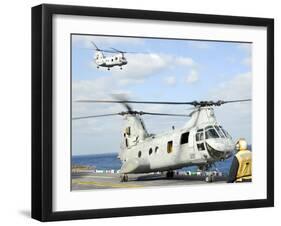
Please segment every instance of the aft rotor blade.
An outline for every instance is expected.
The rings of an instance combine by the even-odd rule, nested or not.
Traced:
[[[174,114],[164,113],[150,112],[141,112],[143,111],[139,112],[141,116],[142,115],[150,115],[165,116],[169,116],[184,117],[189,117],[189,115],[185,114]]]
[[[94,115],[89,116],[77,117],[72,118],[72,120],[76,120],[83,119],[91,118],[104,117],[110,116],[123,115],[120,113],[111,113],[113,114],[108,114]]]
[[[224,101],[224,103],[230,103],[239,102],[243,102],[252,101],[252,99],[244,99],[240,100],[234,100],[228,101]]]
[[[125,51],[121,51],[115,48],[110,47],[112,48],[110,49],[112,49],[116,52],[125,53]]]
[[[122,51],[115,48],[110,47],[112,48],[110,49],[112,49],[116,52],[123,53],[137,53],[139,52],[134,52]]]

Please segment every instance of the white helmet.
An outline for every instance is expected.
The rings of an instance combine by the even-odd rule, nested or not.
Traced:
[[[247,143],[245,139],[243,138],[241,138],[237,141],[236,146],[236,150],[240,151],[241,150],[247,150]]]

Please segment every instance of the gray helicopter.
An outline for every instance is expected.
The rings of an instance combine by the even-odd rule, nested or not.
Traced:
[[[113,48],[110,49],[112,50],[107,50],[99,49],[95,43],[93,42],[91,42],[95,48],[95,53],[94,60],[95,64],[96,62],[97,68],[104,67],[108,69],[106,70],[110,70],[112,67],[119,66],[120,68],[120,70],[122,70],[122,66],[126,65],[128,62],[125,56],[125,53],[132,53],[134,52],[129,52],[123,51]],[[105,57],[104,52],[109,53],[114,53],[114,55],[108,56],[106,56]]]
[[[157,172],[165,172],[168,178],[174,177],[174,170],[189,166],[197,166],[204,171],[217,161],[223,161],[231,156],[235,147],[235,143],[230,135],[217,121],[215,116],[214,107],[220,106],[224,104],[251,101],[251,99],[242,99],[244,100],[218,101],[213,101],[171,102],[145,101],[115,100],[79,100],[76,102],[85,103],[101,103],[105,104],[118,103],[123,105],[127,111],[116,113],[78,117],[73,118],[73,120],[87,119],[91,118],[111,116],[122,116],[124,119],[124,127],[122,131],[122,136],[121,147],[118,157],[122,163],[120,171],[122,183],[128,181],[128,174],[135,174]],[[180,117],[188,117],[190,118],[182,128],[176,129],[160,134],[150,134],[146,128],[141,115],[167,116]],[[177,114],[137,111],[133,110],[130,104],[147,104],[182,105],[193,105],[192,113],[187,114]],[[206,178],[206,181],[210,179]]]

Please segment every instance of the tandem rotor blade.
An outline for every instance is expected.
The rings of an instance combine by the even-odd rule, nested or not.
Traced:
[[[124,112],[114,113],[109,114],[93,115],[88,116],[76,117],[72,118],[72,120],[76,120],[85,119],[101,117],[114,116],[118,115],[122,116],[127,115],[148,115],[163,116],[167,116],[184,117],[188,117],[191,115],[183,114],[176,114],[164,113],[152,112],[134,111],[128,111]]]
[[[91,118],[104,117],[111,116],[122,115],[122,113],[111,113],[113,114],[108,114],[94,115],[89,116],[77,117],[72,118],[72,120],[76,120],[83,119]]]
[[[119,50],[115,48],[110,47],[112,48],[111,49],[115,51],[116,54],[116,52],[119,53],[117,52],[125,54],[123,53],[130,53],[128,54],[132,53],[131,54],[143,53],[147,53],[145,52],[130,52],[132,51],[128,52],[130,51],[125,51]]]
[[[129,103],[146,104],[167,104],[184,105],[189,104],[193,105],[194,102],[169,102],[153,101],[139,101],[123,100],[78,100],[75,102],[90,103],[118,103],[122,104],[125,103]]]
[[[142,115],[149,115],[164,116],[168,116],[183,117],[190,117],[190,115],[186,114],[175,114],[165,113],[149,112],[144,112],[140,111],[139,114]]]
[[[122,100],[78,100],[75,102],[88,103],[111,103],[130,104],[154,104],[173,105],[184,105],[203,106],[220,106],[220,105],[228,103],[241,102],[251,101],[251,99],[240,99],[242,100],[237,100],[225,101],[221,100],[215,101],[200,101],[184,102],[180,102],[154,101],[140,101]]]
[[[252,101],[252,99],[244,99],[240,100],[236,100],[226,101],[222,101],[225,103],[230,103],[239,102],[243,102]]]

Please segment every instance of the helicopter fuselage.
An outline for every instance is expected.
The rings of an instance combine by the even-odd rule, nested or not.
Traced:
[[[169,171],[193,165],[202,166],[206,166],[218,161],[224,160],[230,157],[235,146],[231,137],[222,127],[218,125],[213,114],[213,108],[205,107],[193,113],[193,115],[191,119],[184,128],[175,130],[175,129],[163,134],[156,135],[152,134],[140,137],[136,133],[135,135],[130,131],[124,132],[124,141],[123,146],[119,156],[122,162],[121,173],[127,174],[134,173],[145,173],[163,171]],[[130,130],[134,129],[130,127]]]
[[[95,57],[95,62],[98,67],[103,67],[110,68],[115,66],[119,66],[120,67],[127,64],[127,60],[122,53],[107,57],[104,56],[101,52],[97,52],[96,56]]]

